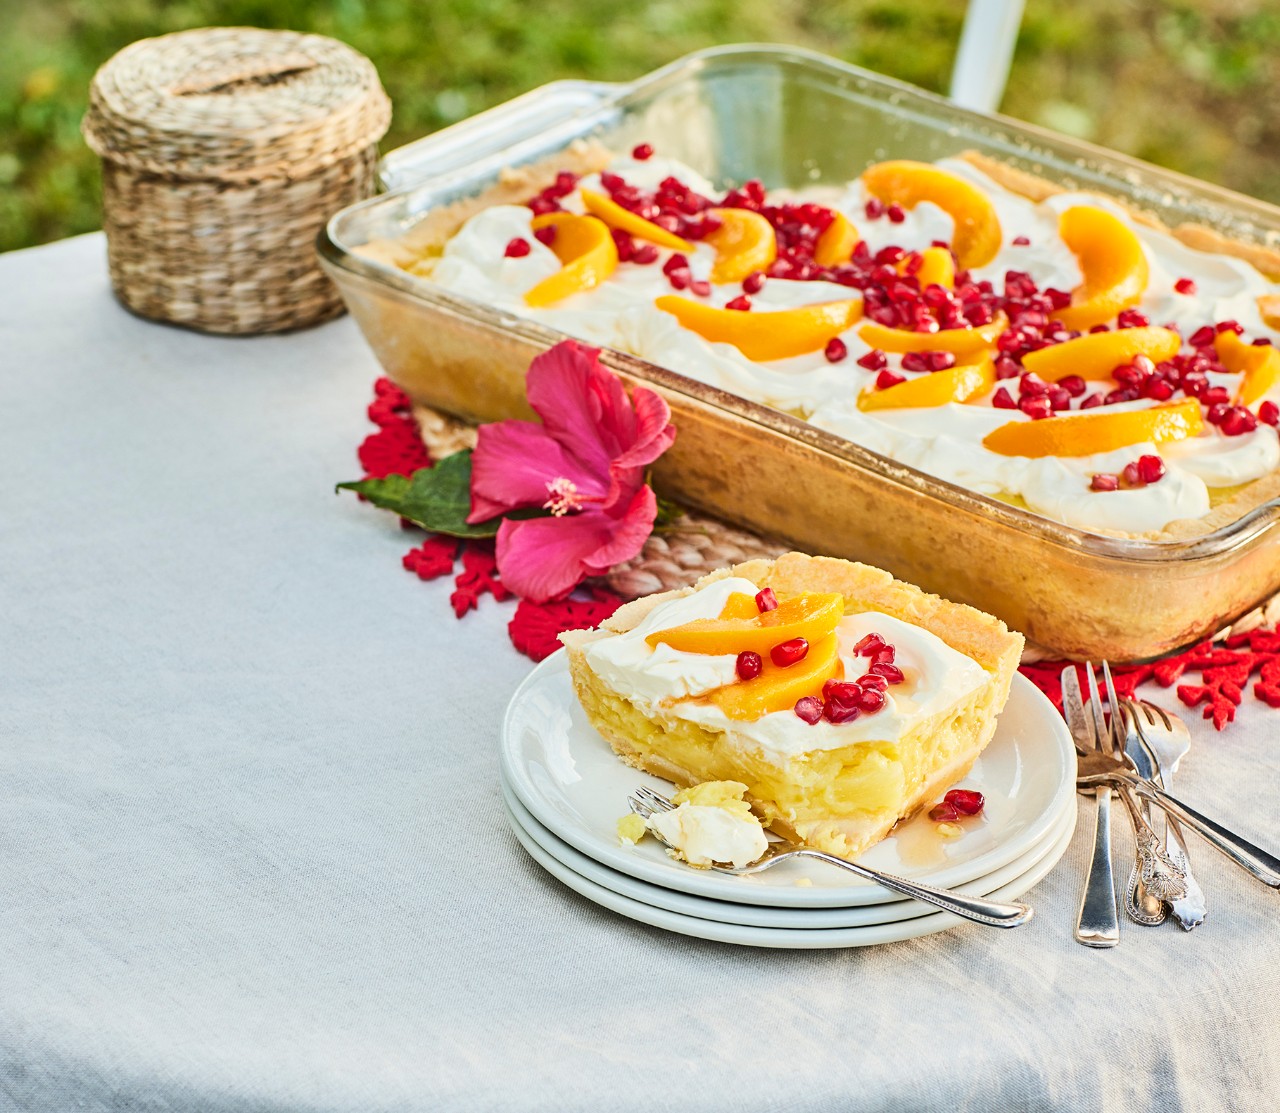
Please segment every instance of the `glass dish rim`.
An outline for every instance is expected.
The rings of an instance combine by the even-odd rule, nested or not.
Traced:
[[[1280,496],[1260,503],[1232,522],[1195,537],[1161,541],[1108,535],[1069,526],[902,464],[782,411],[703,383],[636,356],[608,347],[600,349],[602,362],[614,368],[813,448],[856,468],[1005,527],[1032,535],[1044,543],[1123,563],[1181,565],[1221,559],[1259,542],[1280,520]],[[1177,188],[1267,217],[1280,230],[1280,208],[1150,163],[1008,117],[961,108],[939,95],[812,50],[780,44],[732,44],[695,50],[630,82],[555,81],[520,95],[528,99],[564,86],[600,91],[598,101],[565,110],[560,125],[582,118],[588,125],[565,141],[592,135],[591,119],[658,92],[663,85],[690,77],[711,61],[740,60],[756,55],[775,62],[796,62],[905,96],[941,112],[986,126],[995,124],[1015,135],[1053,145],[1056,156],[1064,153],[1096,163],[1105,177],[1114,166],[1127,167]],[[575,337],[549,326],[498,311],[482,302],[432,286],[425,280],[362,257],[343,244],[338,229],[356,213],[391,205],[408,194],[473,182],[480,192],[488,181],[473,165],[451,167],[399,188],[349,205],[335,213],[317,234],[317,249],[324,262],[411,302],[450,312],[544,348]],[[523,137],[513,137],[513,143],[487,151],[478,164],[521,165],[501,158]],[[425,137],[434,141],[449,131],[460,137],[483,113]],[[406,150],[422,140],[414,140],[387,156]],[[521,97],[487,110],[497,112]]]

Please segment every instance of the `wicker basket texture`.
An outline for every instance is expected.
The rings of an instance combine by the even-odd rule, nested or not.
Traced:
[[[390,105],[371,62],[347,46],[322,36],[247,28],[208,28],[139,41],[114,56],[94,75],[83,130],[87,142],[103,159],[104,218],[112,283],[122,304],[140,315],[217,333],[252,334],[298,328],[335,316],[342,309],[341,297],[317,265],[315,235],[333,212],[375,191],[376,145],[390,122]]]

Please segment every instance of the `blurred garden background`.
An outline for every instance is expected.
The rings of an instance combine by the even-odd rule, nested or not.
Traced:
[[[701,46],[747,41],[783,42],[811,47],[938,92],[946,89],[964,15],[964,0],[642,0],[629,4],[583,0],[0,0],[0,251],[32,245],[99,227],[99,170],[78,133],[89,81],[98,64],[135,39],[208,24],[284,27],[332,35],[372,58],[395,105],[394,121],[384,151],[547,81],[565,76],[624,81]],[[1002,111],[1280,204],[1280,3],[1275,0],[1028,0]]]

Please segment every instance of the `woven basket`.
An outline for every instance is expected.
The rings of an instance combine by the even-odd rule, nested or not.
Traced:
[[[122,304],[139,315],[218,333],[248,334],[293,329],[329,318],[341,312],[341,297],[317,265],[314,237],[331,214],[373,192],[377,142],[388,126],[391,107],[370,61],[343,44],[321,36],[243,28],[209,28],[138,41],[113,57],[94,75],[83,130],[87,142],[103,159],[104,218],[112,283]]]

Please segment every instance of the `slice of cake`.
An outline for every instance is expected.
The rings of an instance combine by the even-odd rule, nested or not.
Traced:
[[[685,786],[705,781],[736,781],[746,785],[746,797],[767,827],[830,853],[852,858],[887,835],[893,826],[965,775],[993,735],[1024,641],[991,615],[925,593],[874,567],[791,552],[775,561],[753,561],[709,575],[692,588],[643,598],[621,608],[599,630],[564,633],[576,694],[593,724],[626,763]]]

